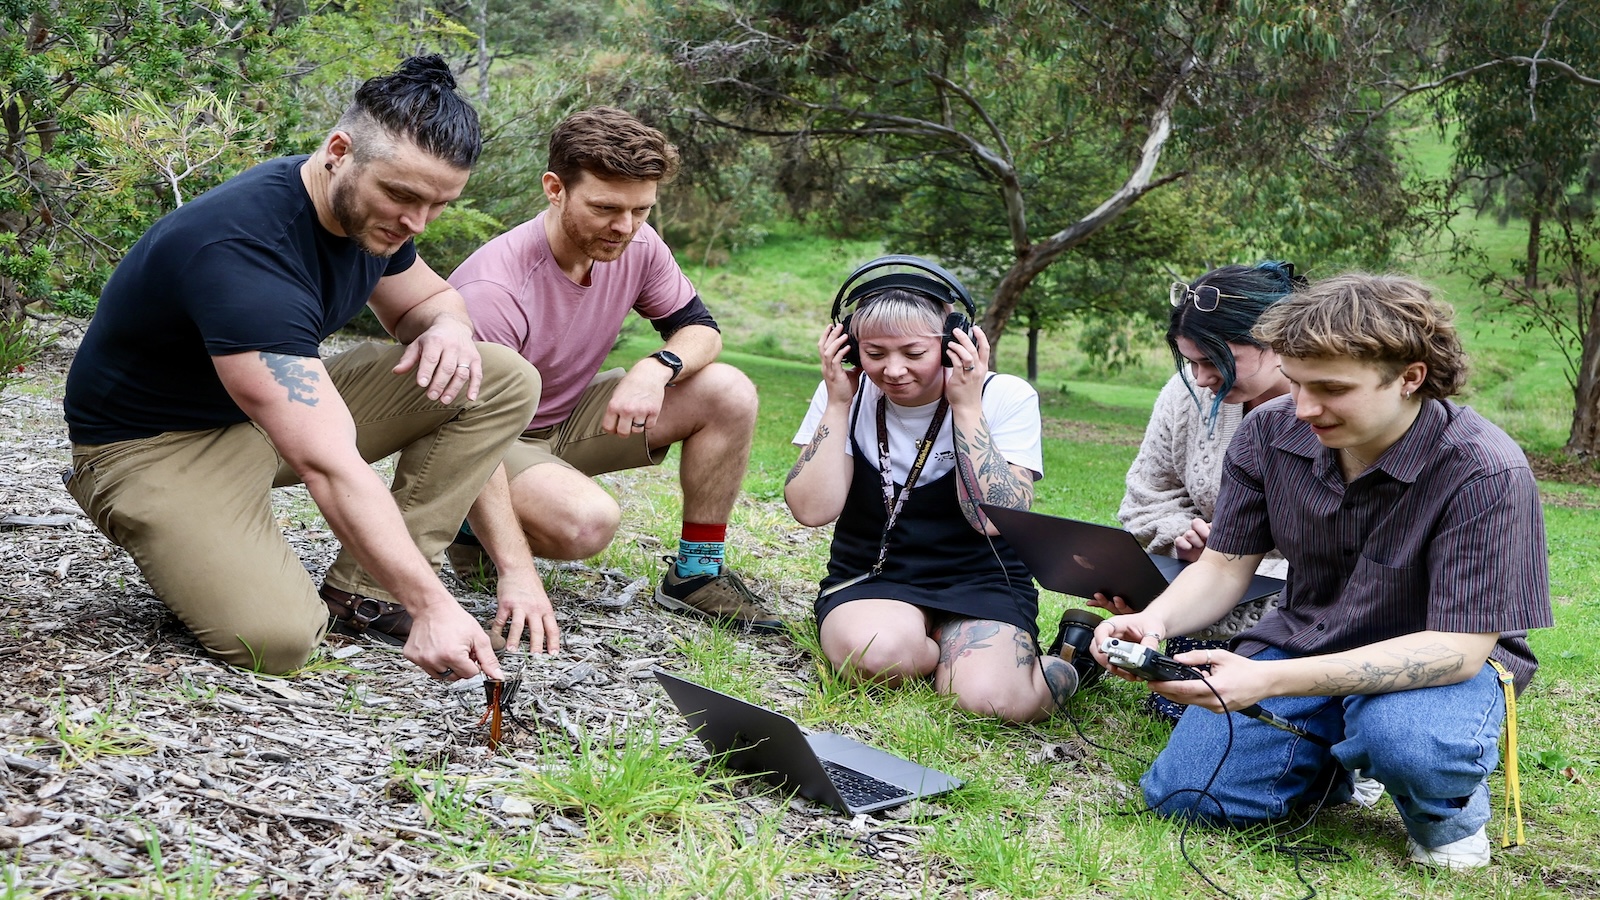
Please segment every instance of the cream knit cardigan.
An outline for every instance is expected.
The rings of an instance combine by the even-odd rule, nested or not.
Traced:
[[[1118,513],[1120,521],[1151,553],[1175,556],[1175,540],[1187,530],[1192,519],[1212,520],[1221,482],[1224,453],[1243,416],[1243,405],[1223,403],[1213,424],[1205,421],[1215,396],[1210,390],[1196,387],[1192,396],[1180,375],[1174,374],[1160,392],[1138,453],[1127,474],[1126,491]],[[1278,595],[1240,605],[1210,628],[1190,636],[1201,638],[1226,638],[1248,628],[1278,603]],[[1277,551],[1270,552],[1258,568],[1258,573],[1283,578],[1289,565]]]

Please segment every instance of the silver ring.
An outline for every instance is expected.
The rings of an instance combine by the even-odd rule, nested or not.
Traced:
[[[450,678],[454,673],[452,668],[447,668],[437,673],[436,677],[442,680]]]
[[[1210,665],[1212,661],[1212,649],[1207,648],[1206,665]]]
[[[468,364],[459,364],[454,368],[459,369],[470,369],[472,365]]]
[[[1149,638],[1153,638],[1159,642],[1162,638],[1164,634],[1157,632],[1146,633],[1145,637]]]
[[[633,421],[632,424],[635,427],[643,427],[646,423],[642,421]]]
[[[975,366],[963,366],[963,371],[969,372],[974,370]]]

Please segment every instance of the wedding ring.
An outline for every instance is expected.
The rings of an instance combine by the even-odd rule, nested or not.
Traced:
[[[454,673],[452,668],[447,668],[437,673],[437,677],[442,680],[450,678]]]
[[[974,370],[975,367],[969,365],[963,367],[963,371],[969,372]]]
[[[1210,665],[1212,661],[1212,656],[1213,650],[1208,648],[1205,662],[1208,665]]]
[[[1163,636],[1162,633],[1156,632],[1152,632],[1145,635],[1146,638],[1153,638],[1159,643]]]
[[[636,420],[631,423],[635,427],[643,427],[645,424],[645,422]]]
[[[470,364],[459,364],[455,367],[458,369],[469,369],[471,368]]]

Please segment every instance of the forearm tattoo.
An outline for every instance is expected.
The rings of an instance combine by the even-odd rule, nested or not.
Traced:
[[[1434,644],[1412,650],[1404,655],[1393,653],[1394,662],[1390,664],[1345,660],[1335,657],[1327,662],[1347,666],[1347,674],[1324,676],[1314,687],[1317,694],[1331,696],[1362,695],[1406,690],[1431,686],[1458,672],[1466,660],[1465,654],[1443,644]]]
[[[786,477],[785,487],[799,475],[805,464],[815,456],[821,444],[829,435],[829,430],[826,425],[819,424],[813,437],[809,444],[803,449],[799,458]]]
[[[259,355],[279,384],[287,389],[289,401],[314,406],[319,402],[316,392],[320,376],[305,364],[306,358],[292,355],[262,351]]]
[[[1026,509],[1031,506],[1034,490],[1031,481],[1020,477],[1015,469],[994,446],[985,420],[970,438],[957,426],[953,431],[959,476],[965,490],[960,500],[964,516],[977,528],[985,528],[987,523],[978,504],[983,503],[1014,509]]]

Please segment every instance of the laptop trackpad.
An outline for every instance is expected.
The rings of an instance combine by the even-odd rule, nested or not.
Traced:
[[[934,769],[923,766],[841,735],[823,732],[813,732],[806,735],[806,739],[818,757],[838,763],[868,775],[900,786],[919,795],[925,795],[954,789],[963,784],[960,780]]]

